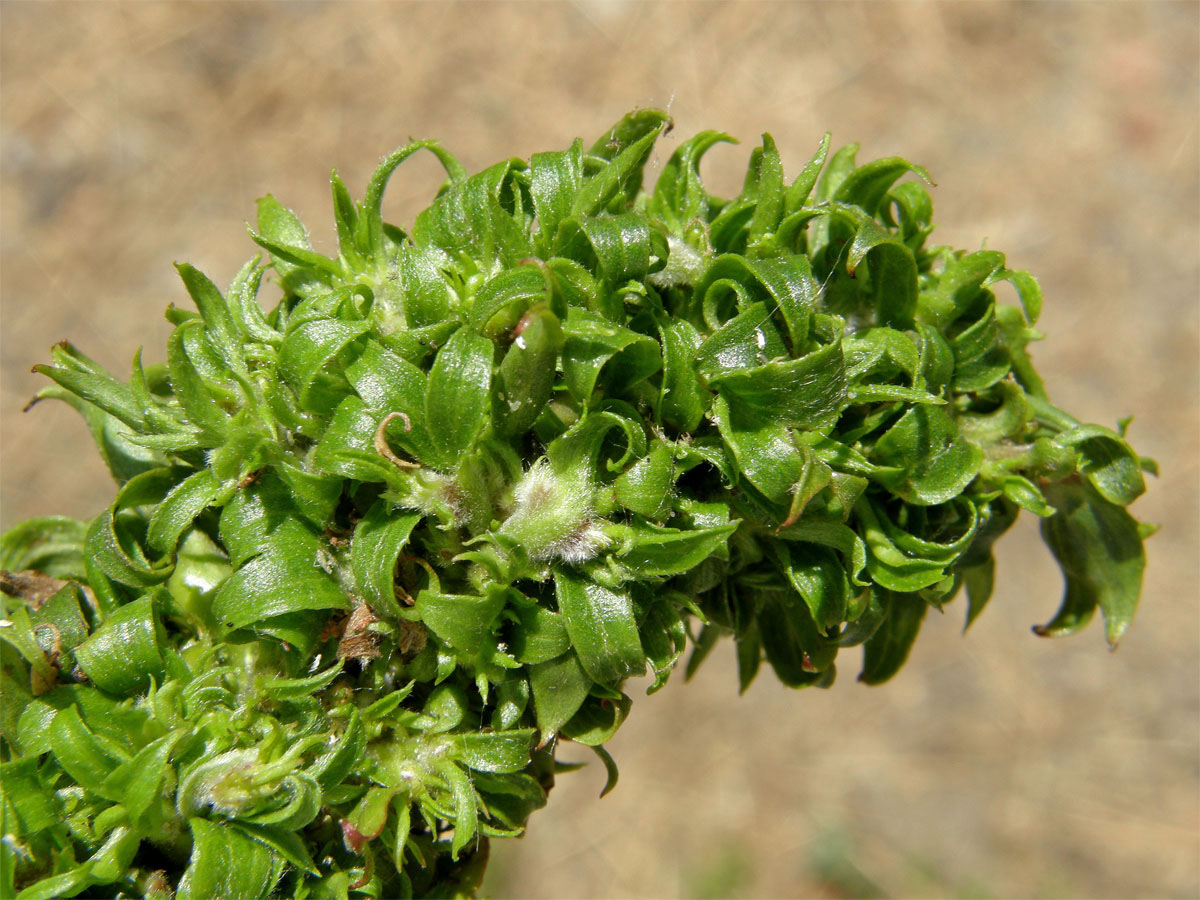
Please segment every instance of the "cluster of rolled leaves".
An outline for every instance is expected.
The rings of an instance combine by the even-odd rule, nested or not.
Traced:
[[[927,613],[966,589],[969,623],[993,590],[993,543],[1024,509],[1035,515],[1067,581],[1062,608],[1038,634],[1072,633],[1101,608],[1110,643],[1124,632],[1138,599],[1148,530],[1127,513],[1149,467],[1115,430],[1080,423],[1051,404],[1027,354],[1042,298],[1036,281],[990,249],[969,253],[925,245],[932,228],[927,173],[900,158],[856,165],[853,144],[828,157],[829,137],[790,184],[769,135],[752,153],[742,194],[728,201],[708,194],[697,171],[703,153],[731,137],[710,130],[678,145],[648,192],[642,174],[669,119],[652,110],[631,113],[593,144],[503,161],[473,176],[435,142],[414,142],[384,160],[359,204],[333,175],[338,256],[317,253],[297,217],[270,196],[261,199],[253,238],[270,256],[249,261],[225,293],[192,266],[178,267],[197,312],[172,307],[165,365],[135,363],[126,384],[66,343],[55,346],[45,391],[80,411],[119,487],[111,506],[91,521],[36,518],[3,537],[0,894],[26,900],[83,895],[200,898],[470,895],[482,874],[489,838],[519,834],[552,787],[562,741],[593,747],[616,782],[605,744],[630,712],[625,680],[646,674],[657,691],[690,645],[689,674],[723,635],[736,640],[738,678],[745,689],[765,661],[787,686],[831,685],[839,650],[863,644],[860,680],[877,685],[898,671]],[[419,150],[433,152],[448,172],[445,186],[408,232],[381,220],[381,196],[396,167]],[[283,297],[266,313],[256,297],[269,269]],[[1007,281],[1020,305],[998,305],[994,289]]]

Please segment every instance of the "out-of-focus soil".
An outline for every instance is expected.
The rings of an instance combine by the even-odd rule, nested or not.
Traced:
[[[108,502],[111,485],[72,411],[50,403],[20,412],[44,381],[27,370],[63,338],[123,374],[137,346],[162,359],[166,303],[188,304],[170,262],[187,259],[224,283],[255,250],[241,226],[268,190],[300,213],[323,248],[334,241],[326,178],[332,165],[359,191],[379,157],[411,137],[439,137],[471,168],[592,137],[632,106],[668,105],[678,126],[653,159],[660,166],[681,136],[709,127],[740,135],[747,145],[715,151],[705,170],[713,186],[730,191],[758,134],[771,130],[793,175],[826,129],[862,144],[861,159],[900,154],[926,165],[935,177],[940,242],[997,248],[1041,278],[1047,301],[1036,358],[1057,401],[1084,419],[1107,424],[1135,412],[1131,438],[1164,472],[1135,511],[1164,528],[1152,541],[1143,608],[1118,653],[1107,653],[1099,627],[1058,643],[1028,633],[1057,609],[1059,576],[1028,521],[1002,544],[998,595],[967,638],[961,637],[962,603],[929,621],[905,672],[882,689],[855,686],[849,658],[832,691],[791,693],[764,676],[739,700],[731,656],[718,653],[693,681],[641,699],[610,749],[621,765],[621,786],[599,802],[600,772],[566,775],[525,839],[496,843],[488,890],[497,897],[1196,896],[1200,893],[1200,626],[1198,619],[1198,261],[1200,202],[1197,130],[1200,7],[1194,3],[1054,4],[647,4],[623,2],[431,4],[6,3],[0,7],[2,181],[0,247],[3,525],[37,514],[91,515]],[[386,212],[403,223],[427,202],[440,179],[433,161],[415,159],[395,177]]]

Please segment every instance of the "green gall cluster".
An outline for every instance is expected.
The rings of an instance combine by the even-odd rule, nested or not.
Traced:
[[[593,748],[615,784],[607,743],[630,712],[627,679],[647,675],[659,690],[690,646],[689,674],[723,636],[734,639],[742,690],[765,665],[790,687],[832,685],[842,648],[863,646],[861,682],[881,684],[903,665],[927,612],[966,592],[968,624],[992,596],[995,543],[1023,509],[1036,516],[1067,581],[1061,608],[1038,634],[1073,633],[1100,610],[1114,645],[1131,621],[1140,589],[1147,529],[1126,512],[1152,467],[1114,430],[1080,423],[1051,403],[1028,352],[1043,299],[1037,281],[997,253],[928,245],[933,213],[924,169],[899,158],[857,164],[854,144],[831,154],[829,136],[790,183],[769,135],[753,151],[740,195],[713,197],[699,178],[700,157],[730,136],[710,130],[677,144],[648,190],[642,176],[670,122],[663,112],[630,113],[594,143],[502,162],[471,175],[436,142],[413,142],[385,159],[359,202],[332,176],[337,256],[317,252],[293,212],[265,196],[251,237],[268,255],[249,261],[224,293],[192,266],[178,268],[196,311],[173,307],[164,363],[135,361],[122,382],[68,343],[54,347],[41,397],[63,400],[80,412],[118,486],[111,505],[89,521],[45,517],[17,526],[0,543],[5,608],[0,629],[0,894],[31,900],[76,896],[341,898],[470,895],[480,882],[490,838],[519,835],[555,783],[557,748],[566,740]],[[446,185],[408,231],[381,219],[382,196],[397,166],[424,150],[445,167]],[[283,296],[265,311],[258,290],[269,272]]]

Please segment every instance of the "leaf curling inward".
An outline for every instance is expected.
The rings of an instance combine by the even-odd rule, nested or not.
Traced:
[[[402,469],[421,468],[421,463],[402,459],[393,452],[388,444],[386,436],[386,429],[393,421],[403,420],[405,432],[410,432],[412,428],[410,419],[405,413],[396,411],[387,414],[379,423],[374,438],[374,445],[377,453],[390,461],[398,467]]]

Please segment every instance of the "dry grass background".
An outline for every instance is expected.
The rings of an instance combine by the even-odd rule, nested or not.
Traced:
[[[1040,642],[1027,629],[1056,609],[1060,581],[1029,522],[1001,545],[1001,584],[992,608],[964,640],[959,610],[930,620],[908,667],[892,685],[866,690],[847,676],[829,692],[790,693],[765,676],[739,701],[729,654],[711,659],[696,680],[642,700],[610,748],[622,766],[622,785],[600,802],[598,771],[565,777],[526,838],[497,845],[487,888],[495,897],[846,896],[1198,896],[1200,889],[1200,625],[1198,621],[1198,260],[1200,203],[1197,131],[1200,7],[1196,3],[910,4],[461,3],[3,3],[0,8],[2,462],[3,525],[33,514],[94,515],[112,490],[71,411],[47,405],[19,413],[41,382],[27,370],[64,337],[120,372],[141,343],[155,359],[168,332],[161,308],[187,300],[169,263],[187,259],[224,282],[254,250],[240,226],[267,190],[300,212],[322,247],[333,244],[326,180],[331,164],[359,191],[380,156],[409,137],[439,137],[472,168],[593,136],[631,106],[669,105],[678,126],[654,160],[661,165],[680,135],[717,127],[753,141],[771,129],[793,174],[825,130],[863,144],[862,158],[906,154],[935,173],[940,241],[999,249],[1040,276],[1048,297],[1037,358],[1059,403],[1104,424],[1136,411],[1133,439],[1165,472],[1136,510],[1165,527],[1152,541],[1143,610],[1118,654],[1107,653],[1098,626],[1067,642]],[[392,219],[408,222],[438,184],[433,162],[415,160],[397,174],[387,203]],[[706,174],[725,191],[738,184],[748,147],[717,150]]]

